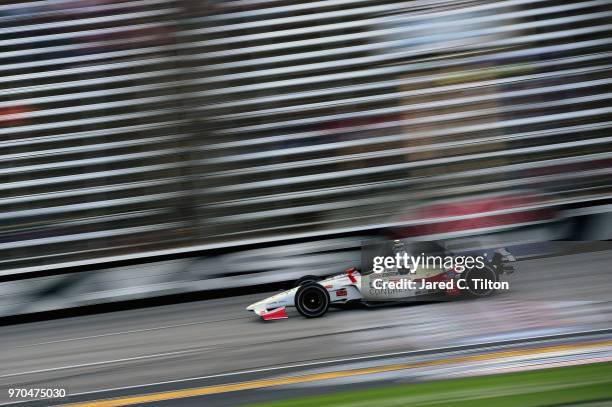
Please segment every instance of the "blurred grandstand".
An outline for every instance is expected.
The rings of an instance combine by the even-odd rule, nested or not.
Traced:
[[[205,255],[204,260],[161,274],[166,284],[179,269],[199,281],[211,273],[241,276],[258,271],[268,275],[241,277],[243,285],[295,278],[306,263],[322,274],[354,258],[362,237],[383,235],[452,239],[512,232],[514,240],[612,239],[612,152],[610,92],[612,9],[610,0],[569,2],[538,0],[470,1],[277,0],[181,1],[157,0],[51,0],[1,3],[0,8],[0,244],[0,273],[5,281],[62,272],[70,267],[116,265],[116,261],[161,259],[170,255]],[[236,251],[267,252],[266,261],[229,262],[208,256],[209,250]],[[188,289],[181,282],[172,292]]]

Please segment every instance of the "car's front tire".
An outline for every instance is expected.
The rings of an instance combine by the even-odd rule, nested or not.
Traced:
[[[296,308],[300,314],[307,318],[314,318],[323,316],[329,308],[330,302],[330,297],[328,291],[322,285],[315,283],[308,283],[299,287],[295,295],[295,304]]]

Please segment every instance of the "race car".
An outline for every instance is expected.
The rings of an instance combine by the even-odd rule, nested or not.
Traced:
[[[305,276],[299,279],[293,288],[250,305],[246,309],[253,312],[265,321],[288,318],[286,307],[295,307],[300,314],[308,319],[324,316],[330,307],[359,303],[369,306],[390,303],[429,299],[438,299],[442,297],[483,297],[490,296],[497,290],[501,275],[513,273],[515,257],[504,248],[495,250],[493,258],[483,257],[487,260],[482,267],[472,267],[462,270],[455,267],[425,267],[412,264],[408,269],[393,267],[387,268],[382,272],[376,272],[368,267],[370,271],[365,273],[355,268],[349,268],[343,273],[320,279],[315,276]],[[393,254],[403,256],[407,251],[403,243],[395,240]],[[444,254],[445,259],[450,256],[441,247],[436,245],[436,250]],[[422,253],[420,247],[411,247],[410,253]],[[394,289],[402,279],[405,285],[400,289]]]

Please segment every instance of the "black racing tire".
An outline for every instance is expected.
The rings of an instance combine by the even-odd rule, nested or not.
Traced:
[[[308,283],[300,286],[295,295],[295,305],[298,312],[306,318],[315,318],[323,316],[328,311],[330,304],[330,297],[328,291],[322,285],[315,283]]]
[[[297,287],[310,283],[317,283],[321,278],[317,276],[311,275],[307,275],[302,277],[295,281],[293,287]]]
[[[499,278],[498,274],[491,267],[484,267],[480,269],[474,268],[469,270],[465,273],[465,277],[467,289],[466,288],[465,293],[468,297],[475,298],[479,298],[488,297],[494,294],[497,290],[479,286],[475,280],[482,279],[488,280],[492,282],[497,282]]]

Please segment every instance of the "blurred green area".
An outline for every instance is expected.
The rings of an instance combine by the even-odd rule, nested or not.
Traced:
[[[597,406],[612,405],[612,362],[594,364],[488,376],[465,378],[370,389],[366,390],[345,392],[259,404],[256,407],[274,407],[287,406],[291,407],[362,406],[403,406],[456,407],[521,407],[572,405],[577,402],[582,406]]]

